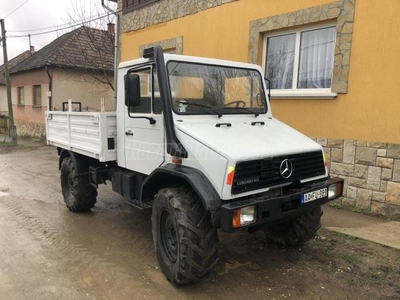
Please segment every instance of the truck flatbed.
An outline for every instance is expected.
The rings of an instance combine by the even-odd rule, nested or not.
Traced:
[[[117,133],[117,121],[115,112],[76,112],[46,111],[46,121],[47,144],[66,149],[90,157],[94,158],[102,162],[117,161],[117,155],[116,143]]]

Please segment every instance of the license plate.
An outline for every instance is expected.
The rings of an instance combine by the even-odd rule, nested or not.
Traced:
[[[327,195],[327,188],[323,188],[318,190],[302,194],[301,195],[301,200],[302,204],[309,202],[326,197]]]

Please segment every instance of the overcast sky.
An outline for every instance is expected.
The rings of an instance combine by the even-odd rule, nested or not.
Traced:
[[[40,33],[54,29],[61,25],[72,22],[70,15],[74,16],[75,21],[82,20],[82,15],[89,17],[107,13],[101,6],[101,0],[12,0],[0,0],[0,19],[5,18],[8,54],[9,60],[23,52],[29,49],[29,37],[22,37],[14,38],[11,36],[16,36]],[[41,35],[31,36],[31,43],[37,51],[51,42],[56,38],[71,29],[66,29],[55,32]],[[0,48],[0,65],[4,64],[3,54],[3,50]],[[24,2],[26,2],[23,6],[9,16],[5,17]],[[115,4],[106,0],[105,3],[110,7],[115,8]],[[103,23],[108,23],[108,19],[104,18]],[[38,31],[35,29],[43,29]]]

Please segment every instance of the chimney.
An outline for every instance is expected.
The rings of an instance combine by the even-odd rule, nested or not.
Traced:
[[[115,24],[113,23],[109,23],[107,24],[108,30],[109,33],[114,34],[115,32]]]
[[[30,54],[31,56],[34,51],[35,53],[35,47],[31,45],[30,48]]]

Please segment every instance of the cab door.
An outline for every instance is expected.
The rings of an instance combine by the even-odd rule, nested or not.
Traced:
[[[162,111],[162,105],[159,93],[157,77],[156,71],[154,65],[150,65],[139,69],[129,70],[129,74],[135,74],[139,76],[140,82],[140,104],[136,106],[125,106],[126,111],[124,120],[125,128],[125,162],[126,168],[140,173],[149,174],[155,169],[164,163],[165,147],[165,142],[164,125]]]

